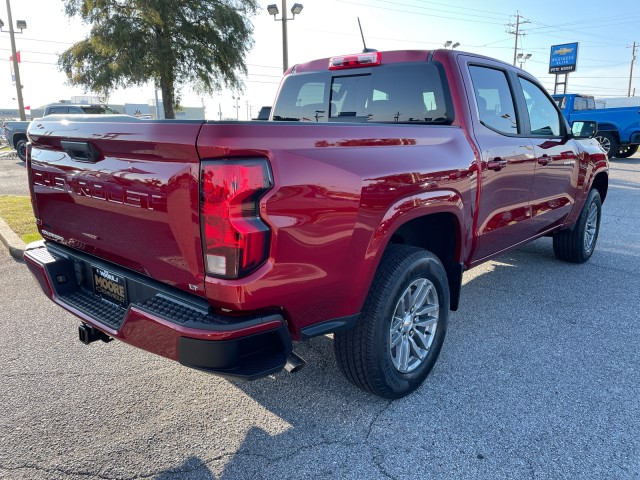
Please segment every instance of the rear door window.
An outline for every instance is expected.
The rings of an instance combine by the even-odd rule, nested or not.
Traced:
[[[505,72],[501,70],[482,66],[469,66],[480,120],[482,124],[498,132],[506,134],[518,134],[520,130],[516,116],[513,98]]]

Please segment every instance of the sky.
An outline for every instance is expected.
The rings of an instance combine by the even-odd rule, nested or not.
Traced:
[[[360,52],[363,46],[357,22],[360,18],[367,46],[378,50],[429,49],[441,48],[447,40],[460,43],[458,50],[481,54],[512,63],[516,36],[507,32],[515,27],[516,15],[520,15],[520,31],[524,34],[518,37],[518,53],[532,54],[522,67],[537,77],[549,91],[553,91],[555,75],[547,73],[551,45],[579,42],[577,70],[569,75],[568,91],[604,98],[627,96],[629,82],[633,42],[640,43],[640,0],[614,0],[605,4],[600,0],[527,1],[511,0],[437,0],[298,0],[304,7],[294,21],[288,21],[289,65],[332,56]],[[92,95],[81,88],[69,86],[56,64],[59,54],[88,35],[90,28],[78,19],[65,17],[62,0],[11,0],[13,20],[26,20],[28,28],[16,36],[17,49],[21,52],[20,70],[25,106],[38,107],[77,95]],[[273,104],[282,72],[282,22],[276,21],[266,11],[267,3],[276,3],[282,12],[282,0],[265,0],[262,10],[252,19],[254,30],[254,46],[246,60],[249,72],[242,92],[223,91],[203,97],[192,92],[187,84],[181,87],[183,106],[205,106],[207,119],[230,118],[243,120],[256,116],[260,106]],[[11,52],[6,5],[3,0],[0,4],[0,19],[5,22],[4,32],[0,33],[0,108],[17,108],[15,88],[11,83],[9,57]],[[110,104],[145,103],[155,95],[152,85],[115,90],[108,99]],[[640,66],[636,61],[631,88],[640,96]],[[288,0],[288,10],[295,2]],[[640,59],[640,44],[636,56]]]

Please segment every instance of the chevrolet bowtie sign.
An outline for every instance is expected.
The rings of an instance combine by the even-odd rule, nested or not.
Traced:
[[[574,43],[551,46],[549,69],[549,73],[568,73],[576,70],[578,49],[578,42]]]

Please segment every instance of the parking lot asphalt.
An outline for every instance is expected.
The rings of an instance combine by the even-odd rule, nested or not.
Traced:
[[[279,478],[428,479],[640,479],[640,296],[637,291],[640,286],[640,154],[628,160],[612,160],[610,182],[597,249],[590,261],[582,265],[565,264],[554,259],[550,239],[543,238],[465,273],[460,310],[452,314],[442,354],[427,382],[413,395],[391,403],[354,389],[338,372],[329,336],[296,345],[296,351],[309,362],[298,374],[281,373],[252,383],[232,382],[201,373],[117,342],[82,345],[77,339],[78,320],[46,299],[25,267],[0,247],[0,381],[0,479],[270,479]],[[5,193],[5,178],[0,176],[0,192]]]
[[[0,153],[0,195],[29,195],[28,185],[26,179],[25,163],[19,160],[14,151]]]

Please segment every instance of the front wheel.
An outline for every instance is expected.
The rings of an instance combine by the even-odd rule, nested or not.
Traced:
[[[589,194],[577,222],[572,230],[563,230],[554,234],[553,239],[553,246],[556,257],[561,260],[574,263],[582,263],[587,261],[594,251],[598,236],[601,216],[601,199],[599,193],[596,189],[592,189]]]
[[[24,162],[26,160],[27,140],[24,139],[20,139],[16,144],[16,148],[17,154],[20,160]]]
[[[594,138],[598,141],[603,149],[607,154],[609,158],[615,157],[618,151],[619,145],[617,140],[614,135],[610,132],[597,132]]]
[[[447,326],[449,307],[449,292],[446,274],[441,262],[434,254],[420,248],[402,245],[391,245],[384,253],[357,325],[354,329],[335,333],[334,338],[334,348],[339,368],[350,382],[362,389],[384,398],[397,399],[409,394],[418,388],[426,378],[435,364],[444,340]]]

